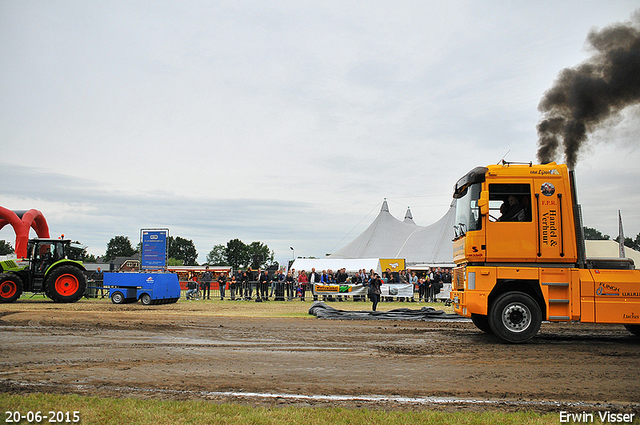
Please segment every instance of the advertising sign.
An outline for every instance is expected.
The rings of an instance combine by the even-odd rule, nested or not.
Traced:
[[[142,247],[141,260],[141,269],[165,269],[167,261],[167,247],[168,229],[141,229],[141,236]]]
[[[316,295],[337,295],[360,296],[368,295],[368,287],[360,284],[354,285],[345,284],[341,285],[335,284],[315,284],[314,289]],[[385,284],[381,285],[381,296],[390,297],[403,297],[408,298],[413,297],[413,286],[410,284],[395,284]]]
[[[380,261],[381,270],[384,271],[388,268],[393,272],[400,272],[400,271],[405,269],[405,259],[382,259],[378,260]]]

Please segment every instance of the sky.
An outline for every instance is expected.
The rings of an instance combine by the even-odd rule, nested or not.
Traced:
[[[46,216],[52,237],[64,235],[87,245],[89,253],[102,256],[111,237],[125,234],[136,246],[142,228],[169,228],[171,235],[193,240],[202,263],[213,246],[236,239],[266,243],[281,263],[295,257],[322,257],[347,245],[373,221],[386,197],[392,215],[402,220],[409,206],[417,225],[432,225],[448,211],[455,182],[474,167],[506,161],[536,162],[538,103],[564,68],[577,66],[591,55],[585,40],[589,31],[632,19],[638,1],[351,1],[108,1],[0,1],[0,205],[11,210],[39,209]],[[585,224],[613,237],[618,235],[618,214],[621,210],[626,237],[640,234],[640,168],[640,107],[631,107],[590,135],[575,168]],[[6,225],[0,237],[15,244],[15,233]]]

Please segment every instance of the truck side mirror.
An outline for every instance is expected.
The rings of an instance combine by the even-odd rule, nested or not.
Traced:
[[[486,191],[482,191],[478,200],[478,206],[480,209],[480,214],[483,215],[487,215],[489,212],[489,193]]]

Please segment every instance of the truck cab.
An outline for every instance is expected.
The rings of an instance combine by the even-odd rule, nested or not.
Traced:
[[[454,188],[456,207],[453,250],[455,266],[451,297],[456,313],[471,318],[479,329],[494,334],[509,342],[526,342],[538,332],[542,320],[629,324],[633,329],[640,320],[625,318],[637,316],[633,311],[640,311],[640,299],[624,298],[623,294],[635,294],[640,298],[640,274],[628,260],[597,262],[586,260],[582,225],[573,175],[564,164],[551,163],[542,165],[505,163],[475,168],[458,180]],[[600,297],[597,289],[611,286],[618,288],[620,297]],[[622,308],[626,312],[624,316],[619,314]]]

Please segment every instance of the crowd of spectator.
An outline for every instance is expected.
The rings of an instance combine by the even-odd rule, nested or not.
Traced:
[[[330,295],[324,294],[316,294],[314,289],[316,284],[335,285],[359,285],[370,286],[375,274],[373,270],[367,271],[363,269],[349,274],[344,268],[336,271],[330,269],[318,271],[314,268],[310,271],[282,270],[273,271],[264,269],[237,271],[230,273],[212,273],[207,266],[204,273],[190,273],[187,279],[187,300],[199,293],[201,299],[211,299],[212,283],[217,283],[220,300],[227,298],[233,300],[248,300],[267,301],[271,299],[292,301],[297,300],[304,301],[309,298],[316,301],[321,298],[325,301],[345,301],[345,294]],[[401,297],[399,301],[437,302],[437,297],[445,283],[451,283],[451,268],[437,268],[415,271],[409,269],[394,272],[387,268],[379,277],[382,284],[412,284],[412,297]],[[394,297],[381,297],[380,302],[394,301]],[[364,301],[364,297],[356,295],[353,301]]]

